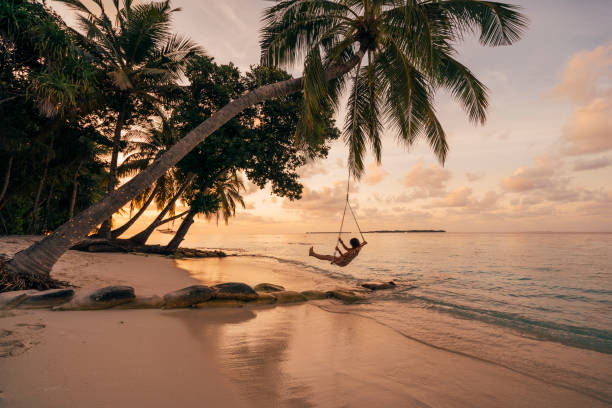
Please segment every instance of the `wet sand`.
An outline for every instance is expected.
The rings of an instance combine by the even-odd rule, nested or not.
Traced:
[[[22,343],[10,357],[0,358],[0,407],[118,407],[122,406],[327,407],[543,407],[599,407],[607,404],[579,393],[549,384],[495,365],[420,344],[370,319],[342,312],[342,307],[333,306],[336,313],[327,312],[330,300],[291,306],[251,307],[237,309],[121,310],[62,312],[19,310],[0,312],[0,330],[11,331],[0,342],[17,341]],[[269,280],[297,290],[332,284],[324,279],[309,286],[307,274],[301,275],[285,265],[273,268],[246,258],[228,258],[221,260],[203,260],[190,274],[170,259],[121,254],[88,254],[69,252],[54,269],[54,274],[86,286],[121,283],[133,285],[138,293],[162,293],[196,283],[196,278],[215,282],[237,280],[252,284]],[[0,253],[19,246],[0,242]],[[184,268],[193,261],[177,261]]]

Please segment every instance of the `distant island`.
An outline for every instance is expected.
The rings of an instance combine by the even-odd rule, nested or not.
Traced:
[[[447,232],[444,230],[375,230],[371,231],[363,231],[363,233],[442,233]],[[324,231],[320,232],[306,232],[306,234],[336,234],[339,232],[329,231]],[[350,231],[343,231],[344,234],[348,234],[353,233]]]

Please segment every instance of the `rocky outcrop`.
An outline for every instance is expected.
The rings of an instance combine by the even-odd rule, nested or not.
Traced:
[[[109,286],[103,288],[91,291],[78,293],[70,302],[62,304],[53,308],[55,310],[94,310],[105,309],[133,301],[135,298],[134,288],[127,286]]]
[[[232,299],[212,299],[210,300],[193,306],[199,308],[237,308],[244,307],[246,303],[243,301]]]
[[[193,285],[164,295],[164,307],[165,309],[190,307],[196,304],[205,302],[213,298],[214,290],[207,286],[203,285]]]
[[[251,301],[257,299],[258,295],[249,285],[242,283],[232,282],[224,283],[213,286],[213,298],[216,299],[234,300],[245,301]]]
[[[327,293],[322,291],[314,290],[308,290],[306,291],[302,291],[301,294],[305,296],[308,300],[316,300],[325,299],[329,297]]]
[[[396,284],[392,281],[388,281],[390,282],[366,282],[361,284],[362,287],[375,291],[378,290],[383,290],[396,288]]]
[[[0,293],[0,309],[8,309],[13,308],[17,306],[22,302],[32,293],[36,293],[36,290],[21,290],[19,291],[15,291]]]
[[[276,303],[282,304],[291,303],[304,302],[308,300],[304,295],[298,292],[292,291],[283,291],[279,292],[274,292],[273,295],[276,299]]]
[[[73,289],[53,289],[29,294],[26,299],[21,302],[18,306],[20,308],[26,308],[30,309],[37,308],[47,308],[56,306],[67,302],[71,300],[75,293]]]
[[[350,304],[356,302],[366,300],[366,298],[352,291],[340,289],[341,290],[335,290],[326,292],[329,296]]]
[[[258,292],[265,292],[269,293],[270,292],[278,292],[286,290],[283,286],[274,284],[266,283],[260,283],[254,287],[254,290]]]
[[[116,306],[117,309],[154,309],[161,308],[164,304],[164,300],[160,296],[156,295],[150,296],[138,296],[133,300],[129,302]]]
[[[276,298],[273,294],[269,293],[261,292],[257,292],[258,296],[252,303],[257,304],[272,304],[276,303],[277,299]]]

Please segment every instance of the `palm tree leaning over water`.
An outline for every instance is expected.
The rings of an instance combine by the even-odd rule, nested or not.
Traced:
[[[97,66],[109,79],[105,85],[110,105],[110,109],[116,113],[112,139],[112,150],[107,188],[108,195],[115,189],[118,179],[117,175],[118,159],[121,148],[122,133],[138,106],[144,104],[156,105],[168,89],[174,85],[182,72],[188,55],[201,52],[189,39],[171,34],[170,29],[171,14],[180,9],[171,9],[169,0],[134,5],[131,0],[123,0],[121,7],[119,0],[113,1],[116,24],[113,25],[105,10],[103,1],[94,1],[101,11],[96,13],[79,0],[59,0],[79,12],[79,21],[83,34],[78,36],[79,43],[93,56]],[[99,235],[110,238],[111,219],[110,217],[100,226]]]
[[[386,121],[396,129],[402,142],[409,145],[419,136],[425,137],[441,161],[445,159],[447,148],[444,132],[435,115],[433,104],[434,91],[440,87],[449,89],[474,121],[484,122],[487,103],[486,89],[466,68],[454,59],[456,43],[465,35],[476,32],[481,44],[489,46],[510,45],[519,39],[528,22],[516,6],[496,2],[468,0],[427,1],[411,0],[284,0],[266,10],[261,42],[263,62],[270,64],[287,64],[305,57],[304,76],[260,87],[232,101],[186,135],[147,169],[110,195],[59,228],[52,234],[16,255],[7,264],[6,285],[17,287],[54,284],[48,276],[52,266],[69,247],[83,238],[88,232],[152,183],[208,136],[244,109],[265,100],[303,90],[305,99],[304,109],[297,133],[305,143],[316,143],[320,136],[317,109],[326,105],[335,107],[343,84],[352,82],[348,118],[344,136],[349,148],[350,168],[354,175],[360,175],[363,168],[363,156],[368,143],[376,157],[380,158],[380,130]]]

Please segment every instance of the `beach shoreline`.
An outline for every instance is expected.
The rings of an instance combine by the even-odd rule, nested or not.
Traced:
[[[201,405],[241,407],[276,406],[491,406],[506,407],[525,406],[590,407],[607,406],[606,402],[495,365],[422,344],[370,319],[346,312],[331,299],[298,305],[196,310],[116,310],[61,312],[19,309],[1,312],[0,329],[11,333],[0,340],[22,344],[13,355],[0,359],[0,407],[133,406]],[[264,281],[279,284],[290,290],[325,289],[337,284],[332,279],[285,265],[272,269],[267,262],[247,257],[198,260],[177,260],[151,255],[85,253],[70,251],[54,267],[53,276],[84,288],[97,288],[109,285],[130,285],[141,295],[160,295],[189,285],[237,281],[253,285]],[[27,246],[35,237],[7,237],[0,239],[0,251],[9,254]]]

